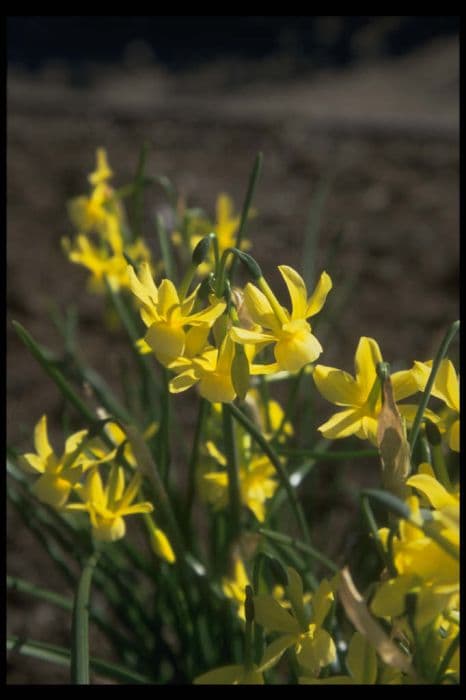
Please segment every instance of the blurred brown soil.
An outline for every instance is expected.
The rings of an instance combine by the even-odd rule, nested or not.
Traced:
[[[361,334],[375,337],[393,369],[409,366],[414,359],[430,359],[448,325],[458,317],[459,190],[458,105],[458,42],[442,40],[404,58],[336,72],[330,70],[290,80],[271,65],[218,63],[190,75],[173,76],[154,65],[95,68],[88,88],[73,87],[65,70],[55,67],[35,76],[11,70],[8,77],[8,191],[7,427],[9,443],[25,450],[32,448],[32,428],[43,412],[50,416],[52,437],[59,446],[62,403],[58,392],[14,334],[10,320],[19,320],[39,342],[61,352],[61,341],[47,313],[50,303],[79,305],[79,341],[82,357],[118,391],[119,357],[128,346],[119,334],[109,335],[101,322],[102,300],[85,293],[85,271],[66,262],[59,246],[62,235],[72,233],[65,209],[68,198],[86,191],[86,175],[93,166],[96,146],[107,148],[117,185],[127,183],[134,173],[141,144],[147,140],[153,145],[148,172],[170,177],[191,205],[200,205],[212,214],[217,192],[229,192],[240,207],[253,159],[260,149],[264,154],[264,167],[254,203],[259,215],[248,225],[256,257],[274,285],[280,285],[275,265],[282,263],[300,268],[309,206],[324,177],[330,174],[331,185],[322,215],[317,253],[317,271],[325,264],[338,286],[350,284],[352,290],[330,332],[324,331],[324,363],[351,370],[355,346]],[[8,512],[8,573],[71,595],[14,512]],[[15,593],[9,599],[8,632],[66,645],[69,637],[69,617]],[[11,658],[9,683],[67,683],[67,671],[28,659]],[[330,524],[334,547],[340,546],[345,534],[337,516]],[[150,210],[164,203],[161,191],[148,195]],[[148,218],[143,234],[155,247],[156,233]],[[341,244],[328,261],[326,255],[333,240],[341,234]],[[318,405],[323,417],[329,414],[323,401]]]

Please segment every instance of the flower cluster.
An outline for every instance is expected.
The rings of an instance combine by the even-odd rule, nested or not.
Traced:
[[[8,458],[14,484],[12,500],[43,541],[56,536],[48,551],[67,573],[65,556],[72,555],[80,565],[85,544],[91,551],[76,590],[71,665],[74,682],[86,682],[85,655],[90,575],[101,555],[97,583],[128,638],[99,612],[93,618],[113,644],[121,666],[92,662],[123,680],[209,684],[299,683],[308,685],[450,683],[459,681],[460,416],[459,375],[446,353],[459,325],[453,324],[433,359],[415,360],[392,374],[376,339],[362,335],[354,353],[354,374],[324,364],[327,349],[313,319],[328,312],[327,298],[334,284],[324,269],[311,290],[302,275],[288,264],[280,264],[278,288],[268,282],[244,234],[261,159],[256,160],[241,216],[226,193],[218,195],[215,218],[187,205],[166,177],[146,177],[143,157],[135,182],[116,190],[109,183],[113,175],[105,151],[98,148],[96,168],[89,176],[90,193],[72,199],[68,210],[77,235],[62,242],[68,259],[89,269],[89,289],[103,293],[130,338],[132,357],[121,361],[122,392],[116,392],[79,357],[66,326],[67,353],[59,361],[16,323],[22,340],[55,380],[67,403],[82,414],[86,428],[67,435],[61,454],[50,444],[45,414],[34,428],[34,451]],[[313,502],[320,481],[303,481],[325,461],[350,465],[359,456],[375,461],[380,487],[357,490],[352,478],[348,490],[351,515],[334,514],[354,531],[353,512],[360,506],[365,532],[353,534],[358,545],[339,553],[338,564],[318,548],[333,540]],[[160,255],[142,238],[144,186],[160,184],[171,200],[159,229]],[[133,547],[126,518],[136,514],[145,529],[145,549]],[[186,391],[192,388],[198,415],[184,430],[176,412],[181,403],[191,409]],[[326,418],[315,433],[310,427],[320,409]],[[61,561],[53,549],[74,542]],[[338,407],[330,416],[324,401],[319,407],[315,395]],[[291,385],[285,401],[279,390],[288,379]],[[349,451],[334,443],[349,438]],[[17,467],[35,477],[31,485]],[[84,521],[93,537],[81,536]],[[131,197],[130,217],[122,203]],[[330,479],[324,491],[336,493]],[[352,449],[360,440],[368,449]]]
[[[40,475],[33,484],[32,491],[40,501],[64,513],[82,511],[89,515],[93,538],[97,541],[113,542],[123,538],[126,532],[125,517],[136,514],[150,514],[154,509],[152,503],[139,500],[143,478],[123,431],[117,424],[110,422],[104,425],[111,447],[100,437],[90,435],[88,430],[78,431],[67,438],[62,456],[57,456],[49,442],[47,427],[47,418],[44,414],[36,425],[34,433],[35,453],[27,453],[22,456],[20,464],[28,472]],[[150,519],[153,544],[157,554],[168,561],[174,561],[174,554],[167,537]],[[123,445],[125,461],[133,472],[127,485],[124,467],[117,465],[119,448]],[[102,477],[101,471],[103,467],[110,469],[105,482]]]

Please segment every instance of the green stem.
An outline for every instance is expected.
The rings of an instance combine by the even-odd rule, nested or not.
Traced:
[[[79,580],[74,603],[72,623],[71,671],[71,682],[75,684],[89,685],[89,604],[91,584],[93,572],[98,560],[99,553],[95,552],[88,560],[83,570]]]
[[[459,552],[457,547],[440,533],[437,529],[435,521],[423,519],[422,523],[417,520],[412,514],[410,508],[401,500],[392,494],[385,491],[381,491],[376,489],[364,489],[361,493],[362,496],[366,496],[374,498],[383,504],[387,509],[395,514],[400,518],[408,521],[410,524],[424,532],[426,535],[439,544],[441,548],[456,560],[459,561]]]
[[[237,447],[231,409],[229,404],[224,403],[222,406],[223,430],[225,450],[227,462],[229,502],[231,521],[230,528],[232,542],[239,537],[241,529],[241,496]]]
[[[32,640],[24,640],[18,637],[12,636],[7,639],[7,650],[11,651],[15,651],[24,655],[65,666],[70,666],[70,654],[69,650],[58,646]],[[91,667],[94,671],[107,677],[127,683],[134,683],[147,684],[154,683],[152,679],[143,676],[129,669],[123,668],[119,666],[100,659],[91,657],[89,661]]]
[[[361,508],[369,530],[372,535],[380,558],[383,564],[395,577],[396,573],[392,571],[393,567],[380,539],[377,524],[371,507],[368,498],[365,496],[361,496]]]
[[[302,368],[293,378],[284,412],[279,426],[272,438],[272,442],[276,443],[280,437],[284,429],[285,424],[292,418],[292,415],[296,405],[296,401],[298,394],[302,376],[303,376],[304,368]]]
[[[12,324],[23,342],[48,375],[51,377],[67,400],[89,421],[95,421],[95,415],[93,411],[87,407],[87,406],[75,392],[60,370],[53,366],[48,358],[44,350],[18,322],[13,321]]]
[[[142,145],[136,175],[134,181],[134,185],[132,199],[132,224],[131,229],[133,240],[139,238],[142,230],[143,210],[143,203],[145,180],[145,172],[148,154],[150,147],[147,142]]]
[[[332,561],[312,546],[295,538],[263,528],[259,528],[258,532],[271,540],[286,546],[293,547],[309,555],[313,558],[320,562],[329,569],[332,573],[336,573],[339,571],[339,567]]]
[[[266,439],[248,417],[239,409],[233,404],[229,404],[229,408],[234,417],[246,430],[269,458],[276,470],[279,478],[288,496],[292,508],[299,526],[306,541],[310,543],[310,536],[307,524],[302,509],[295,492],[289,480],[289,478],[278,456]]]
[[[186,505],[185,511],[186,515],[186,530],[189,531],[190,519],[194,500],[196,481],[196,475],[199,458],[202,435],[204,431],[204,426],[210,410],[210,403],[205,399],[201,397],[200,399],[194,437],[189,463],[188,472],[188,483]]]
[[[236,238],[235,247],[240,249],[247,221],[250,207],[255,191],[262,166],[263,156],[262,152],[259,152],[256,157],[251,174],[249,179],[248,186],[243,206],[239,228]],[[234,257],[230,269],[230,280],[232,280],[237,262]]]
[[[167,484],[170,461],[170,406],[169,379],[168,370],[163,367],[163,388],[160,395],[160,425],[158,433],[158,442],[157,459],[161,476],[165,484]]]
[[[441,343],[433,362],[431,371],[424,390],[412,427],[410,436],[411,454],[413,452],[419,432],[424,412],[427,406],[435,379],[441,363],[448,351],[450,345],[458,331],[460,326],[459,320],[451,324]]]

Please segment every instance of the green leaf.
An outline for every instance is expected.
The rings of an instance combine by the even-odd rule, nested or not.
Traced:
[[[48,351],[37,343],[21,324],[13,320],[13,325],[20,338],[46,372],[56,384],[64,396],[87,420],[92,421],[96,418],[94,414],[87,406],[77,394],[63,375],[61,371],[51,364],[50,360],[47,356]]]
[[[70,654],[69,650],[59,646],[27,639],[23,640],[17,637],[12,636],[7,639],[7,650],[60,665],[70,667]],[[127,683],[150,684],[154,682],[154,680],[143,676],[131,670],[95,657],[90,657],[90,665],[92,670],[109,678]]]
[[[90,591],[93,571],[97,563],[98,553],[94,553],[89,559],[86,564],[79,580],[75,598],[73,610],[72,633],[71,660],[71,683],[89,685],[89,605]]]

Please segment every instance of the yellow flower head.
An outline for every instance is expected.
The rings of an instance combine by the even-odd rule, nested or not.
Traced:
[[[322,309],[328,293],[333,286],[328,273],[323,272],[312,295],[308,298],[305,283],[299,274],[289,266],[282,265],[278,268],[287,286],[291,301],[292,308],[291,313],[281,306],[263,277],[257,279],[260,289],[251,283],[247,284],[244,293],[244,300],[251,319],[265,330],[255,330],[233,327],[230,332],[235,342],[243,344],[258,344],[262,346],[273,343],[276,363],[270,366],[276,371],[283,370],[296,372],[309,363],[315,361],[322,351],[322,347],[316,337],[312,334],[310,325],[306,319],[315,315]]]
[[[441,363],[432,388],[431,394],[435,397],[445,402],[447,408],[442,420],[438,425],[440,430],[446,430],[449,447],[453,450],[459,452],[460,446],[460,420],[459,416],[460,412],[459,377],[456,373],[453,363],[449,359],[444,359]],[[414,362],[413,375],[418,385],[420,391],[424,391],[426,385],[432,368],[432,361],[426,362]]]
[[[249,451],[243,449],[240,454],[239,477],[241,502],[251,510],[260,523],[265,521],[265,502],[273,496],[278,485],[274,477],[276,473],[275,469],[266,455],[250,456]],[[228,503],[228,473],[224,471],[216,471],[203,474],[204,490],[206,499],[218,510],[226,507]],[[224,456],[212,442],[207,442],[206,447],[210,456],[222,466],[226,467],[226,460]]]
[[[417,593],[415,620],[417,628],[421,629],[432,622],[438,614],[455,606],[459,589],[459,563],[455,558],[421,530],[405,520],[399,522],[399,535],[393,537],[391,549],[394,563],[398,576],[383,583],[377,591],[371,605],[372,613],[382,617],[399,617],[405,612],[405,595],[410,592]],[[458,497],[448,493],[437,480],[425,473],[421,473],[409,478],[406,483],[422,493],[434,508],[432,515],[438,526],[440,534],[452,544],[459,548],[459,504]],[[413,495],[406,501],[415,519],[420,517],[419,499]],[[385,527],[380,533],[383,542],[388,543],[388,531]]]
[[[142,262],[138,276],[131,265],[127,268],[132,292],[138,299],[141,306],[140,311],[141,317],[148,329],[144,338],[145,344],[149,346],[159,361],[166,366],[184,355],[186,344],[186,326],[210,328],[218,317],[222,314],[226,306],[225,302],[217,302],[210,305],[205,309],[195,313],[191,313],[197,297],[198,287],[186,299],[181,299],[173,283],[167,279],[162,280],[160,286],[156,287],[148,264]]]
[[[236,245],[236,238],[240,221],[240,215],[234,213],[233,201],[230,196],[221,192],[216,199],[216,220],[213,221],[204,216],[199,216],[196,210],[185,210],[181,203],[181,207],[186,229],[186,236],[191,254],[201,239],[211,232],[216,232],[220,256],[228,248]],[[214,256],[211,251],[208,259],[198,267],[197,272],[202,278],[212,270],[214,262]],[[172,235],[172,239],[175,245],[182,245],[183,237],[180,232],[176,231]],[[251,246],[250,241],[243,239],[240,246],[241,250],[248,250]]]
[[[330,584],[326,579],[322,580],[317,590],[311,597],[312,611],[310,615],[305,612],[302,580],[298,573],[289,566],[287,570],[289,581],[287,591],[291,604],[292,612],[288,612],[282,605],[271,596],[261,595],[254,597],[255,619],[267,632],[279,632],[280,636],[267,647],[260,665],[261,670],[266,670],[277,663],[287,648],[293,648],[299,664],[314,676],[318,676],[321,668],[333,662],[336,658],[336,647],[329,633],[322,627],[334,600],[334,594]]]
[[[78,493],[84,502],[68,504],[67,511],[87,511],[90,517],[93,534],[96,540],[105,541],[115,541],[124,537],[126,530],[124,517],[134,514],[152,512],[154,506],[149,502],[133,503],[138,494],[142,479],[141,473],[136,472],[125,490],[124,468],[113,465],[105,488],[97,468],[92,469],[86,481],[85,487]]]
[[[169,364],[169,368],[178,374],[170,381],[169,388],[170,392],[177,393],[184,391],[198,383],[200,395],[212,402],[229,403],[234,400],[236,393],[232,383],[231,370],[234,354],[234,345],[229,336],[226,336],[219,349],[208,346],[201,354],[191,357],[181,357]]]
[[[377,445],[377,421],[382,406],[380,384],[377,376],[376,365],[383,360],[379,346],[373,338],[361,337],[355,355],[355,378],[344,371],[322,365],[315,365],[313,377],[318,390],[327,400],[346,409],[335,414],[326,422],[318,428],[327,439],[343,438],[354,435],[362,439],[367,439]],[[398,401],[417,392],[418,387],[411,370],[396,372],[390,376],[394,397]],[[409,422],[416,411],[414,407],[399,405],[400,412]],[[429,412],[430,419],[439,420]]]
[[[95,171],[90,174],[88,178],[91,185],[96,186],[104,182],[105,182],[113,176],[113,172],[110,167],[108,163],[106,151],[102,148],[98,148],[96,154],[96,167]]]
[[[77,483],[84,471],[94,464],[97,460],[91,459],[82,452],[74,460],[70,457],[77,449],[87,435],[87,430],[79,431],[68,437],[65,443],[64,453],[58,458],[48,440],[47,418],[44,414],[35,426],[34,435],[34,444],[36,453],[28,453],[23,455],[20,464],[26,471],[41,475],[31,488],[39,500],[56,508],[62,508],[66,503],[72,489]]]
[[[66,237],[62,242],[66,253],[70,261],[85,267],[90,271],[89,287],[93,292],[101,293],[105,292],[105,278],[115,290],[129,288],[130,284],[128,273],[128,263],[124,256],[124,252],[137,262],[142,261],[149,263],[151,255],[142,238],[132,243],[125,244],[122,233],[120,224],[116,216],[107,213],[103,222],[100,239],[95,243],[89,236],[82,234],[77,236],[73,246]]]

